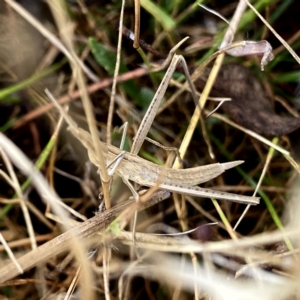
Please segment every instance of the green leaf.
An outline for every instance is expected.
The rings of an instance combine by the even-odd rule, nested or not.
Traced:
[[[140,91],[140,99],[143,101],[139,103],[140,105],[143,109],[147,109],[149,106],[155,94],[152,89],[150,89],[147,87],[143,87]]]
[[[108,73],[108,74],[113,76],[116,63],[116,54],[106,49],[104,45],[102,43],[98,42],[93,38],[89,38],[89,44],[92,52],[95,58],[99,65],[103,67]]]
[[[99,64],[101,66],[108,72],[108,74],[112,76],[114,72],[116,61],[116,54],[107,49],[104,45],[93,38],[89,38],[89,44],[91,48],[93,54],[96,60]],[[152,99],[154,95],[153,91],[147,88],[143,88],[141,89],[135,84],[133,80],[128,80],[130,81],[125,82],[119,85],[125,90],[127,95],[137,104],[142,108],[147,108]],[[128,70],[125,64],[121,60],[120,65],[120,74],[127,72]]]

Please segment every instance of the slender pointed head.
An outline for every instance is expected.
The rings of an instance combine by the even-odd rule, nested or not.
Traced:
[[[222,165],[224,168],[224,170],[230,169],[235,167],[245,162],[241,160],[238,161],[234,161],[225,163],[222,163]]]

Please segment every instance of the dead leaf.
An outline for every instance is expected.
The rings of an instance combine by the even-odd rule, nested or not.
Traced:
[[[264,67],[271,61],[275,58],[272,52],[272,47],[269,42],[265,40],[260,40],[262,41],[244,41],[245,45],[227,50],[226,53],[232,56],[239,57],[249,55],[257,55],[255,54],[263,55],[261,62],[261,70],[264,71]]]
[[[230,97],[232,101],[225,102],[221,107],[233,120],[247,128],[252,130],[262,135],[269,136],[277,136],[289,134],[300,127],[300,119],[292,116],[282,116],[276,113],[273,108],[270,101],[265,95],[264,91],[261,85],[254,75],[246,68],[240,65],[234,64],[223,65],[220,71],[215,82],[211,95],[217,97]],[[198,84],[203,85],[199,80]]]

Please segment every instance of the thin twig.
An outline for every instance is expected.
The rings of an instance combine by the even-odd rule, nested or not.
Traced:
[[[13,253],[7,244],[7,243],[2,234],[0,232],[0,242],[1,242],[9,257],[13,263],[16,267],[19,273],[19,274],[23,274],[24,273],[21,267],[18,262]]]
[[[116,65],[115,65],[113,81],[112,89],[111,93],[110,102],[108,113],[107,128],[107,137],[106,142],[111,145],[111,140],[112,122],[114,110],[115,97],[116,91],[117,79],[119,71],[121,58],[122,37],[122,33],[123,21],[124,14],[125,0],[122,0],[121,12],[120,15],[119,30],[118,39],[117,54]]]
[[[134,0],[135,19],[134,28],[134,40],[133,47],[137,49],[140,47],[139,41],[140,39],[140,0]]]
[[[32,249],[36,249],[37,245],[33,228],[30,215],[28,211],[28,209],[25,203],[25,198],[23,194],[22,190],[16,175],[11,163],[6,154],[2,149],[0,146],[0,151],[1,155],[10,175],[10,177],[13,183],[13,186],[15,190],[15,192],[20,200],[20,204],[24,217],[29,236],[31,241],[31,245]]]
[[[253,196],[255,196],[261,186],[262,182],[265,177],[267,171],[271,161],[274,155],[274,151],[275,152],[273,147],[270,147],[265,163],[258,182],[256,185],[255,192],[254,190]],[[236,223],[233,229],[235,231],[242,220],[250,208],[250,207],[251,206],[247,205],[242,214]],[[276,136],[272,141],[272,143],[276,145],[278,143],[278,139]]]
[[[288,44],[273,28],[263,17],[248,0],[242,0],[240,1],[244,1],[255,13],[269,29],[277,38],[284,46],[290,53],[298,63],[299,65],[300,63],[300,59],[298,55],[295,52]]]
[[[16,129],[23,126],[30,121],[49,111],[55,107],[53,103],[49,103],[32,111],[27,114],[23,117],[22,117],[14,124],[13,128]],[[122,74],[117,77],[118,82],[123,82],[132,79],[147,75],[150,71],[143,68],[137,68],[139,69]],[[87,92],[90,94],[103,89],[110,86],[113,82],[113,78],[103,79],[101,82],[94,83],[87,88]],[[76,90],[71,94],[62,96],[57,100],[60,105],[66,104],[77,99],[81,97],[81,93],[80,90]]]

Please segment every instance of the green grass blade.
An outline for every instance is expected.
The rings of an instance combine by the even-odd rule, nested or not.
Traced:
[[[141,6],[146,10],[161,24],[164,29],[168,31],[172,30],[175,26],[176,24],[174,20],[160,7],[149,0],[141,0]]]
[[[284,230],[284,227],[269,197],[260,189],[259,188],[258,193],[261,197],[265,203],[268,210],[272,218],[278,229],[283,230]],[[216,144],[219,150],[226,156],[228,160],[234,160],[234,159],[230,153],[228,152],[220,141],[212,135],[210,137],[212,141]],[[257,182],[256,182],[245,172],[239,167],[236,167],[236,169],[243,177],[248,183],[251,186],[255,189],[257,185]],[[293,248],[289,240],[285,239],[287,246],[291,249]],[[275,151],[272,147],[269,151]]]
[[[35,165],[38,170],[44,165],[48,158],[57,140],[57,136],[56,131],[55,132],[52,136],[44,149],[40,155]],[[6,216],[12,208],[13,206],[13,204],[8,204],[1,210],[0,215],[0,220],[2,220],[4,216]],[[21,190],[23,191],[31,184],[31,180],[29,177],[21,186]],[[12,198],[13,199],[17,197],[16,193]]]
[[[61,66],[65,64],[68,60],[64,59],[62,61],[53,65],[47,69],[35,74],[28,78],[20,82],[10,86],[1,90],[0,91],[0,102],[4,102],[5,98],[11,94],[12,94],[21,90],[31,85],[46,76],[52,73],[61,68]]]

